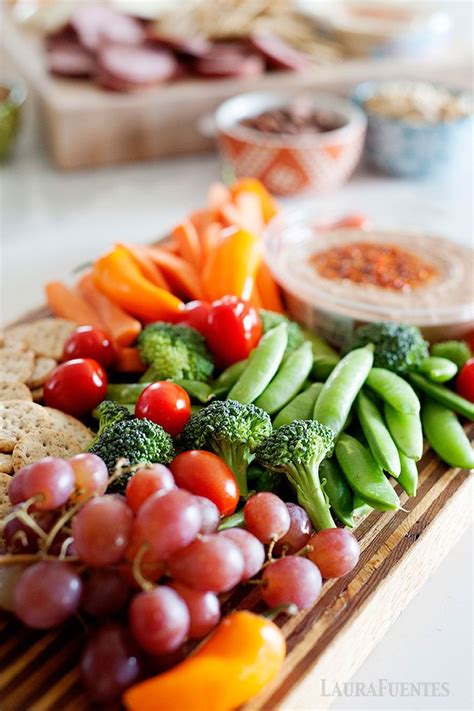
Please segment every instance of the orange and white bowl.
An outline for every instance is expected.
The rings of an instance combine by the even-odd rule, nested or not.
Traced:
[[[296,95],[282,92],[254,92],[236,96],[223,103],[216,111],[215,120],[219,148],[223,157],[232,167],[238,177],[251,176],[258,178],[273,194],[288,195],[310,190],[321,192],[335,189],[345,183],[357,166],[362,153],[367,122],[364,112],[352,102],[331,94],[305,92],[304,98],[314,109],[334,112],[346,122],[342,127],[323,133],[303,133],[299,135],[277,135],[264,133],[242,125],[242,120],[269,110],[288,106]]]

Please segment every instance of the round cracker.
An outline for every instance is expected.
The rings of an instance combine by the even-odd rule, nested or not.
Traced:
[[[50,456],[69,458],[82,451],[81,447],[76,439],[67,434],[47,427],[38,428],[35,435],[29,435],[20,438],[15,446],[12,456],[12,461],[14,472],[25,466],[45,457]]]
[[[32,395],[30,390],[25,383],[0,381],[0,401],[11,400],[21,400],[32,401]]]
[[[88,448],[94,436],[93,432],[79,420],[72,416],[54,408],[44,407],[44,411],[49,415],[52,428],[67,434],[75,439],[84,450]]]
[[[48,377],[57,365],[57,361],[53,358],[42,356],[37,356],[35,360],[32,374],[28,380],[27,384],[32,389],[39,388],[45,383]]]
[[[71,321],[59,318],[44,318],[32,323],[25,335],[25,345],[39,355],[59,360],[62,356],[65,341],[72,332],[77,328],[77,324]]]
[[[10,474],[13,473],[12,455],[8,453],[0,453],[0,473]]]
[[[25,436],[35,437],[35,433],[38,428],[50,426],[50,419],[44,408],[36,403],[16,399],[0,402],[0,452],[12,452],[19,439]]]
[[[3,343],[5,347],[18,349],[19,350],[26,350],[25,337],[31,326],[30,322],[27,324],[22,324],[8,328],[3,333]]]
[[[26,383],[32,374],[34,366],[34,353],[31,351],[24,351],[12,348],[4,348],[0,350],[0,376],[3,382],[17,382]]]

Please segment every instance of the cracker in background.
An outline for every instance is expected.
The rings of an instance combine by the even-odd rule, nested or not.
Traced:
[[[26,350],[25,337],[31,326],[31,324],[21,324],[21,325],[9,327],[2,334],[4,347],[15,348],[19,350]]]
[[[69,335],[74,331],[77,326],[74,322],[65,319],[57,318],[45,318],[34,322],[30,325],[25,337],[25,343],[27,347],[32,349],[36,354],[58,360],[62,357],[64,344]]]
[[[14,472],[18,471],[22,467],[37,461],[44,457],[51,456],[69,458],[82,451],[81,447],[77,441],[69,435],[46,427],[37,429],[36,435],[30,434],[20,438],[15,446],[12,456],[12,461]]]
[[[32,374],[27,382],[28,386],[32,389],[39,388],[45,383],[49,375],[57,365],[57,361],[53,358],[42,356],[37,356],[35,360]]]
[[[10,382],[0,381],[0,401],[11,400],[21,400],[32,401],[32,395],[30,390],[26,384],[18,382]]]
[[[84,451],[89,446],[95,434],[90,429],[79,420],[72,416],[54,408],[44,407],[44,410],[51,419],[51,428],[68,435],[75,439]]]
[[[8,453],[0,453],[0,473],[11,474],[13,473],[12,455]]]
[[[0,351],[0,380],[7,382],[18,382],[25,383],[29,379],[33,372],[34,364],[34,353],[31,351],[24,351],[12,348],[2,348]]]
[[[43,387],[39,387],[31,390],[31,394],[33,401],[33,402],[38,403],[42,401],[44,396],[44,389]]]
[[[50,418],[43,407],[35,403],[22,400],[9,400],[0,403],[0,452],[12,452],[16,444],[20,438],[27,436],[34,438],[36,432],[39,428],[50,427],[51,423]]]

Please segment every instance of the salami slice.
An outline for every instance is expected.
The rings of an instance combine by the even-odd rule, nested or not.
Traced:
[[[308,59],[302,54],[276,36],[262,33],[253,35],[249,38],[253,47],[261,53],[270,67],[280,69],[285,69],[299,71],[306,69],[309,65]]]
[[[126,45],[111,45],[103,46],[99,51],[98,56],[99,71],[98,76],[99,83],[106,88],[118,91],[132,91],[165,82],[174,76],[178,69],[178,64],[170,52],[143,46],[137,47]]]
[[[61,39],[63,40],[56,39],[54,43],[49,46],[46,55],[46,64],[49,72],[58,76],[74,78],[84,78],[93,76],[96,72],[96,62],[94,57],[78,43],[73,40]]]
[[[201,57],[209,53],[212,48],[211,42],[202,37],[197,36],[190,38],[184,38],[167,36],[159,34],[154,27],[149,27],[147,31],[147,40],[159,47],[169,50],[179,55],[183,55],[191,57]]]
[[[92,51],[97,51],[100,46],[105,43],[117,43],[131,45],[141,44],[145,38],[145,30],[143,24],[133,17],[118,12],[108,6],[85,3],[77,7],[71,16],[70,23],[76,32],[82,45]]]
[[[194,65],[195,71],[200,75],[205,77],[216,78],[254,76],[263,73],[265,68],[264,62],[262,56],[240,46],[223,44],[214,46],[211,51],[204,56],[199,58]]]

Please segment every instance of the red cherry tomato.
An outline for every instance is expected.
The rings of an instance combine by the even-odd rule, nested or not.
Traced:
[[[474,402],[474,358],[472,358],[467,361],[458,374],[456,382],[456,390],[458,394],[471,402]]]
[[[139,396],[135,409],[135,415],[139,418],[146,418],[162,426],[170,435],[174,437],[180,434],[190,417],[191,411],[190,398],[185,390],[172,382],[160,381],[150,384]]]
[[[209,314],[207,338],[209,347],[220,367],[226,367],[247,357],[259,341],[262,334],[262,325],[260,317],[256,309],[247,302],[235,296],[226,296],[213,303]]]
[[[194,494],[208,498],[217,506],[222,516],[228,515],[234,512],[239,500],[239,489],[234,475],[230,468],[216,455],[210,452],[198,450],[192,450],[181,453],[171,463],[170,468],[177,486],[185,489]]]
[[[188,326],[193,328],[199,332],[207,339],[208,323],[208,319],[211,308],[211,304],[203,301],[196,300],[188,303],[185,306],[179,317],[178,324]]]
[[[79,326],[68,338],[64,346],[63,355],[63,361],[79,358],[92,358],[102,365],[106,369],[111,368],[114,363],[116,355],[113,343],[109,337],[102,331],[91,326]]]
[[[102,366],[95,360],[88,358],[78,358],[61,364],[50,374],[44,386],[44,400],[46,405],[78,417],[89,413],[106,397],[107,383],[107,375]]]

